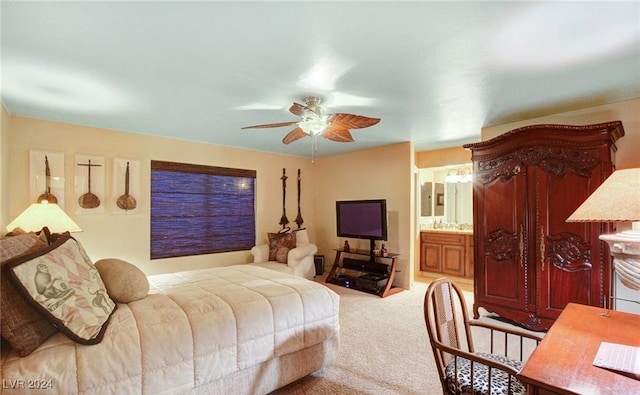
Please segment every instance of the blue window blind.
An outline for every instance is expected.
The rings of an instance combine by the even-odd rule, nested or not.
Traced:
[[[256,171],[158,161],[151,161],[151,259],[247,250],[255,244],[255,187]]]

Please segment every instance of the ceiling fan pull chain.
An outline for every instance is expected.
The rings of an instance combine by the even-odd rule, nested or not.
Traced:
[[[311,155],[311,162],[314,163],[315,163],[315,154],[317,150],[317,135],[311,135],[312,142],[311,147],[312,150]]]

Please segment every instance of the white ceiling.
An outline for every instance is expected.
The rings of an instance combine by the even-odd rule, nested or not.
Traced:
[[[287,110],[291,103],[309,95],[320,95],[330,107],[328,112],[345,112],[381,118],[381,123],[370,128],[352,130],[355,143],[340,143],[319,139],[317,157],[398,142],[413,141],[417,152],[478,141],[482,127],[640,97],[640,2],[505,2],[341,1],[223,2],[107,2],[1,2],[2,99],[11,114],[307,157],[312,154],[309,137],[285,146],[280,141],[293,127],[241,130],[242,126],[297,120]]]

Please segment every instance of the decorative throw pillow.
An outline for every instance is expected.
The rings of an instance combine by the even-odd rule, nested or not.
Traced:
[[[13,283],[9,280],[8,276],[0,275],[0,309],[1,313],[0,326],[1,335],[18,354],[24,357],[32,352],[57,331],[53,325],[26,302],[22,295],[17,291]],[[17,257],[33,253],[47,247],[47,242],[38,237],[35,233],[26,233],[15,236],[7,237],[0,239],[0,265],[3,269],[5,264]]]
[[[67,233],[58,238],[53,244],[33,254],[16,258],[6,263],[4,270],[6,274],[29,303],[71,339],[82,344],[95,344],[101,341],[112,313],[116,309],[116,305],[109,297],[98,271],[92,263],[81,245]]]
[[[98,260],[95,265],[106,287],[108,294],[115,302],[122,303],[129,303],[143,298],[148,294],[149,288],[149,283],[146,275],[139,268],[132,264],[122,260],[112,258]]]
[[[27,232],[20,228],[16,228],[6,234],[5,237],[9,237],[23,235],[29,235],[33,237],[37,238],[41,241],[46,244],[50,244],[50,240],[51,234],[48,228],[45,225],[40,231],[36,232]]]
[[[287,263],[288,251],[296,247],[296,233],[268,233],[269,247],[269,261],[276,261],[280,263]]]

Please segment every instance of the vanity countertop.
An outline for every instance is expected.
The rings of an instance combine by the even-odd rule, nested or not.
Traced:
[[[442,228],[429,228],[427,229],[421,229],[420,232],[437,233],[461,234],[467,234],[472,235],[474,230],[470,229],[464,229]]]

